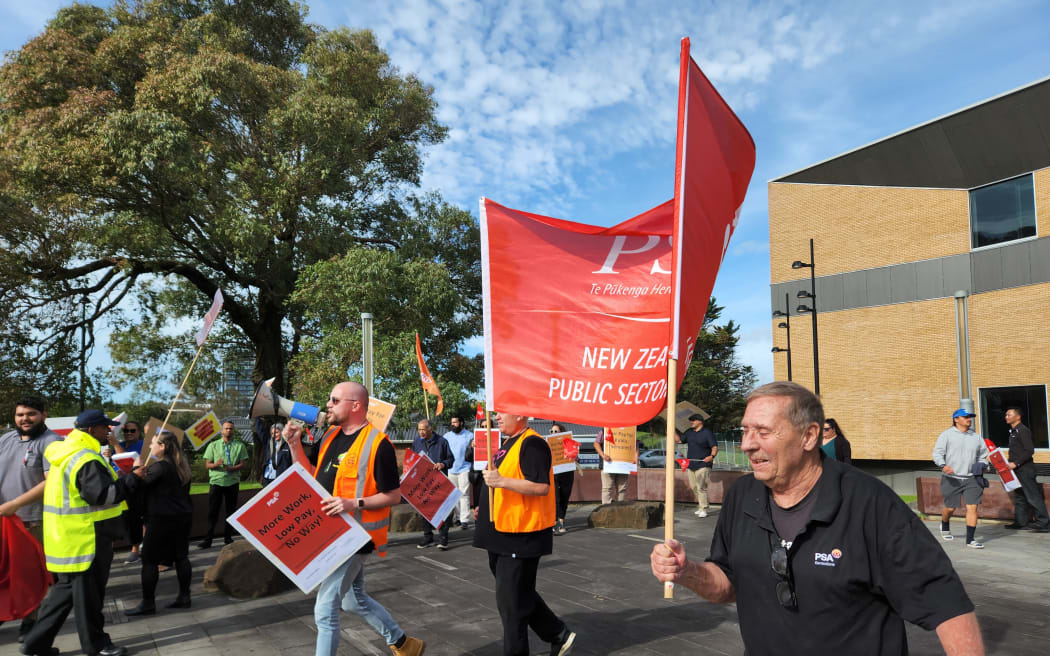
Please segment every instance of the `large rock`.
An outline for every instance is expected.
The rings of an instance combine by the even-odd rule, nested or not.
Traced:
[[[614,528],[647,529],[658,526],[663,522],[664,512],[664,504],[660,502],[648,502],[625,501],[600,505],[589,515],[588,526],[596,528]]]
[[[424,527],[425,520],[409,505],[402,503],[391,508],[390,524],[389,531],[395,533],[422,532]]]
[[[221,550],[214,565],[207,570],[204,577],[203,586],[206,591],[219,591],[234,598],[251,599],[279,593],[293,588],[294,584],[275,567],[256,549],[246,541],[236,541]]]

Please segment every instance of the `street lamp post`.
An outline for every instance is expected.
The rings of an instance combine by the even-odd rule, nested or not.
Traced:
[[[796,312],[800,314],[808,312],[812,315],[814,378],[814,393],[820,396],[819,371],[819,353],[818,346],[817,311],[815,288],[815,273],[814,240],[810,238],[810,259],[808,263],[797,260],[792,263],[792,269],[810,268],[811,284],[809,293],[803,290],[798,292],[797,297],[810,299],[812,307],[802,304],[797,307]]]
[[[789,294],[785,293],[785,311],[777,310],[773,312],[773,317],[784,317],[785,321],[779,323],[777,327],[786,329],[786,348],[773,347],[771,350],[774,354],[783,352],[787,354],[787,375],[788,381],[792,381],[792,363],[790,335],[790,319]]]

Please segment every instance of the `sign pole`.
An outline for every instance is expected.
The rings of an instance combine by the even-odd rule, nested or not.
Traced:
[[[664,538],[666,542],[674,538],[675,477],[674,464],[676,419],[675,415],[677,367],[677,359],[668,359],[667,413],[665,479],[665,515]],[[665,582],[664,599],[674,599],[674,582]]]
[[[169,420],[173,412],[176,403],[181,394],[181,393],[196,362],[203,349],[203,342],[198,348],[196,353],[181,383],[165,418],[161,426],[161,431],[163,431]]]
[[[491,418],[486,402],[485,407],[486,447],[487,445],[487,469],[494,469],[493,454],[491,434]],[[493,488],[486,486],[488,489],[488,498],[489,506],[490,520],[495,526],[494,511],[494,492]]]

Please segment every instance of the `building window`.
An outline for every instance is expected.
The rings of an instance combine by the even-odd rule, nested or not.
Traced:
[[[972,241],[972,248],[978,248],[1036,236],[1034,188],[1032,173],[1016,178],[970,190],[970,210]]]
[[[981,434],[986,439],[991,439],[997,446],[1008,447],[1008,427],[1005,421],[1005,411],[1012,407],[1019,408],[1023,414],[1022,423],[1029,427],[1032,432],[1035,449],[1048,449],[1048,435],[1046,389],[1045,385],[985,388],[980,390],[980,404]]]

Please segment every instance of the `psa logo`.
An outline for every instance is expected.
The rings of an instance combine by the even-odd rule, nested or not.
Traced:
[[[836,548],[827,553],[814,552],[814,565],[832,567],[836,567],[836,561],[843,556],[841,549]]]

